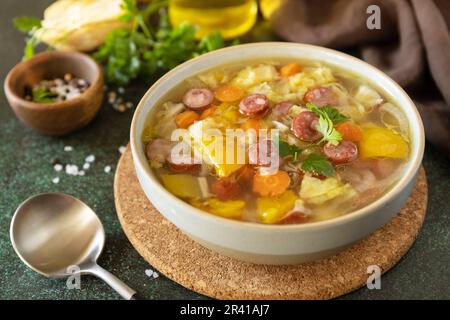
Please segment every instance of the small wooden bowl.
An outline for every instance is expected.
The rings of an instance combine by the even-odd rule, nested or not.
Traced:
[[[39,54],[28,60],[20,62],[8,74],[4,83],[4,90],[11,107],[17,116],[23,123],[41,133],[52,135],[63,135],[79,129],[87,125],[97,113],[102,103],[104,80],[101,68],[92,58],[84,54],[76,52],[66,52],[52,51]],[[49,103],[38,103],[30,101],[24,99],[25,88],[33,86],[43,80],[48,80],[56,78],[63,78],[65,73],[69,73],[76,77],[87,80],[90,84],[89,88],[78,97],[59,102]]]

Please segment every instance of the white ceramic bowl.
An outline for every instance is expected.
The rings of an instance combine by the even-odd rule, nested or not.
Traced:
[[[424,134],[422,122],[415,105],[401,87],[382,72],[370,65],[358,59],[343,53],[321,47],[301,44],[272,42],[241,45],[218,50],[191,60],[170,71],[160,79],[149,89],[140,102],[134,115],[131,127],[131,149],[138,178],[147,197],[164,216],[186,234],[203,245],[213,250],[238,259],[262,264],[291,264],[314,260],[333,254],[375,231],[395,216],[405,203],[411,192],[422,160],[424,147]],[[392,189],[379,199],[365,207],[349,214],[326,221],[295,225],[267,225],[237,221],[221,218],[195,208],[172,195],[159,182],[151,170],[146,159],[141,138],[148,115],[159,103],[166,93],[186,79],[212,68],[242,62],[277,58],[284,59],[321,61],[341,69],[347,70],[368,80],[390,100],[394,102],[404,110],[410,124],[411,152],[410,159],[401,178]]]

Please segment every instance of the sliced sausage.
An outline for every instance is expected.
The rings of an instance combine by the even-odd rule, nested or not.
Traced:
[[[250,165],[251,164],[263,166],[270,166],[271,162],[278,160],[273,157],[279,157],[278,152],[275,145],[271,140],[261,140],[254,143],[249,147],[248,153]]]
[[[282,118],[286,115],[287,115],[290,109],[294,104],[291,102],[285,101],[277,104],[272,110],[272,114],[274,118],[278,120]]]
[[[337,105],[338,100],[336,96],[330,88],[324,87],[317,87],[310,90],[305,94],[304,99],[305,103],[309,102],[314,104],[319,107],[330,105],[331,106]]]
[[[355,143],[348,141],[343,140],[336,146],[328,143],[323,147],[323,151],[326,157],[332,162],[336,164],[340,164],[350,162],[357,159],[358,153],[358,149]]]
[[[279,221],[279,224],[299,224],[308,222],[310,220],[310,216],[303,213],[299,211],[292,211],[288,213]]]
[[[201,164],[190,163],[186,162],[181,162],[173,161],[171,156],[170,153],[166,159],[168,168],[173,172],[178,173],[195,173],[199,172],[201,168]]]
[[[246,164],[237,172],[236,177],[237,180],[241,185],[247,187],[245,186],[251,185],[255,172],[254,167],[248,164]]]
[[[240,101],[239,108],[240,112],[245,115],[251,118],[255,118],[263,116],[268,111],[269,107],[269,102],[268,98],[264,95],[260,94],[253,94],[246,97]]]
[[[213,94],[210,90],[201,88],[193,88],[195,89],[191,89],[186,92],[183,98],[183,103],[188,107],[192,109],[197,110],[205,108],[211,104],[214,98]]]
[[[360,160],[353,163],[353,167],[360,169],[368,169],[372,171],[378,180],[384,179],[390,175],[395,169],[396,165],[395,160],[391,159],[369,159],[365,160]]]
[[[296,137],[303,141],[309,142],[313,142],[319,140],[322,136],[322,134],[316,130],[316,126],[318,122],[319,118],[314,112],[308,111],[304,111],[299,114],[292,122],[292,127],[291,129]]]
[[[162,164],[165,163],[166,159],[170,154],[172,146],[172,142],[166,139],[161,138],[157,138],[148,143],[146,147],[146,153],[147,157],[150,161],[154,161],[158,162]]]
[[[242,191],[240,184],[232,177],[224,177],[213,182],[210,189],[213,194],[220,200],[224,200],[236,199],[241,195]]]

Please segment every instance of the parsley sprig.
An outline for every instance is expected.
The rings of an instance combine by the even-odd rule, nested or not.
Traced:
[[[310,154],[302,163],[300,168],[304,171],[313,173],[326,176],[331,176],[333,173],[333,167],[331,163],[324,156],[316,154]]]
[[[33,102],[42,103],[51,103],[55,102],[58,95],[57,93],[52,92],[45,86],[38,86],[32,89],[32,100]]]
[[[172,27],[169,22],[166,12],[160,9],[167,5],[167,1],[158,1],[150,3],[147,7],[141,10],[137,6],[135,0],[124,0],[123,7],[124,12],[123,20],[133,22],[131,29],[118,29],[111,32],[107,37],[104,44],[93,56],[106,66],[106,78],[109,83],[120,85],[125,85],[137,78],[149,81],[156,71],[166,71],[191,58],[203,53],[223,47],[225,43],[219,33],[212,33],[203,37],[200,41],[195,40],[196,27],[185,23]],[[150,23],[150,16],[159,10],[159,25],[155,33]]]
[[[350,118],[342,114],[336,109],[332,107],[324,107],[318,108],[315,104],[311,103],[307,103],[307,108],[312,111],[319,116],[319,121],[316,129],[323,135],[322,139],[317,143],[327,142],[333,145],[338,145],[342,138],[342,134],[334,128],[334,123],[345,121]]]
[[[26,16],[21,16],[13,19],[13,23],[16,28],[20,31],[26,34],[24,53],[23,59],[25,60],[30,58],[34,55],[35,49],[39,42],[36,36],[37,32],[41,27],[41,22],[39,18]]]
[[[298,147],[294,145],[291,145],[286,142],[282,140],[279,140],[279,156],[283,158],[287,156],[292,156],[294,161],[296,161],[298,160],[300,155],[303,150]]]

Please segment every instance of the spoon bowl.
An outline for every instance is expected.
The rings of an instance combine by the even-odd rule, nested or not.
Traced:
[[[93,210],[81,201],[69,195],[61,193],[43,193],[31,197],[24,201],[17,209],[11,222],[10,235],[14,249],[23,262],[33,270],[49,278],[61,278],[73,275],[73,266],[76,266],[79,274],[91,274],[101,278],[126,299],[131,299],[136,293],[112,274],[97,265],[97,260],[101,253],[105,242],[105,233],[101,222]]]

